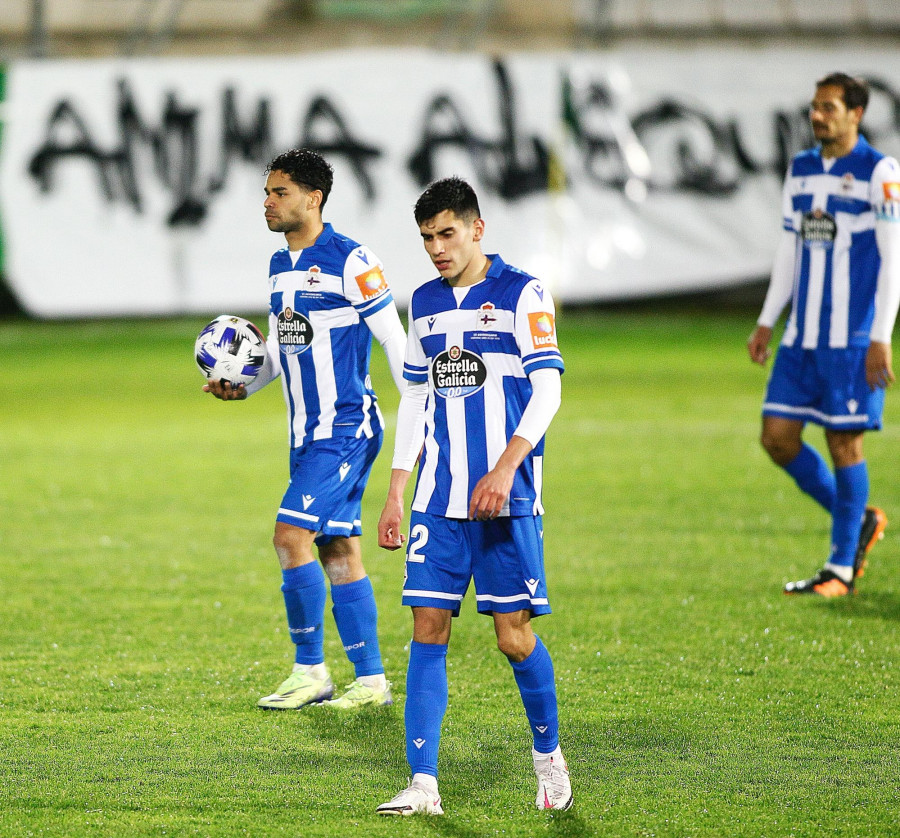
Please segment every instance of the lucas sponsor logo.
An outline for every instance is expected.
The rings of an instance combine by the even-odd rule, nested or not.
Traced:
[[[533,345],[535,349],[553,348],[557,348],[557,342],[555,328],[555,318],[553,314],[549,312],[530,312],[528,316]]]
[[[386,280],[380,268],[377,265],[368,271],[355,277],[356,282],[364,300],[369,300],[377,296],[387,290],[387,285]]]

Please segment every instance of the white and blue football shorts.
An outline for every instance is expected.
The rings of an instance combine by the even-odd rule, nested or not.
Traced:
[[[871,391],[866,381],[865,372],[866,348],[852,347],[837,349],[809,349],[781,346],[778,350],[768,385],[762,411],[764,416],[776,416],[814,423],[834,431],[876,430],[881,428],[885,392],[881,387]]]
[[[361,534],[361,501],[372,465],[380,450],[383,435],[379,432],[371,438],[339,437],[313,441],[292,450],[290,458],[290,482],[276,517],[278,521],[319,533],[314,543],[321,545],[329,542],[333,536],[357,536]]]
[[[544,576],[543,555],[543,529],[541,516],[513,516],[484,521],[449,518],[413,511],[411,515],[402,603],[408,606],[424,606],[450,610],[457,616],[471,578],[475,584],[477,609],[479,613],[506,613],[528,610],[535,616],[551,613]]]

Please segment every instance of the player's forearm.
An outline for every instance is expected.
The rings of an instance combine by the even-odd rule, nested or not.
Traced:
[[[889,344],[900,304],[900,222],[893,220],[880,220],[876,222],[875,230],[881,264],[878,275],[875,302],[875,313],[870,333],[870,341]]]
[[[374,336],[384,350],[392,377],[400,393],[404,393],[406,382],[402,375],[404,355],[407,338],[394,303],[393,302],[366,318],[366,323]]]
[[[757,324],[770,328],[774,326],[791,297],[793,289],[794,269],[796,254],[796,234],[790,231],[785,230],[782,234],[776,253],[766,297]]]
[[[406,488],[411,475],[410,471],[394,468],[391,473],[387,497],[388,503],[398,503],[402,504]]]
[[[429,385],[408,383],[406,389],[402,394],[398,411],[392,468],[409,472],[413,470],[424,440],[425,410]]]

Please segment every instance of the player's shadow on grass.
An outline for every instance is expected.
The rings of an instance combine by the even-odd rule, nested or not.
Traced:
[[[821,603],[826,608],[843,616],[848,616],[861,619],[872,618],[895,621],[900,621],[900,596],[894,593],[874,591],[864,591],[852,597],[834,598]]]

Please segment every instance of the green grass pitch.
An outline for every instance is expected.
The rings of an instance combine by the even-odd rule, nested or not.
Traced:
[[[766,458],[758,444],[758,411],[766,374],[748,362],[744,345],[755,315],[649,307],[630,311],[562,312],[559,331],[567,364],[563,406],[548,436],[545,497],[546,559],[553,615],[536,623],[556,662],[563,746],[571,767],[577,802],[569,813],[543,814],[535,809],[528,732],[510,668],[495,647],[490,624],[468,600],[454,629],[449,659],[450,701],[441,748],[442,819],[379,819],[372,810],[406,784],[402,705],[411,615],[399,605],[403,557],[378,550],[373,535],[387,482],[396,400],[380,350],[374,349],[373,373],[390,426],[364,504],[364,553],[379,601],[382,648],[398,704],[352,717],[316,710],[267,714],[253,705],[288,673],[292,661],[270,533],[287,474],[285,416],[278,384],[242,404],[222,404],[205,395],[190,351],[201,318],[139,322],[0,323],[0,348],[9,372],[0,418],[0,835],[7,836],[572,836],[896,836],[900,805],[900,395],[889,393],[884,432],[867,436],[873,497],[893,519],[855,598],[827,602],[783,597],[780,587],[820,567],[828,547],[828,521]],[[347,684],[352,676],[328,614],[325,652],[337,681]],[[821,432],[811,427],[807,439],[821,447]]]

